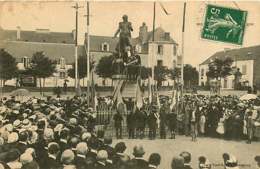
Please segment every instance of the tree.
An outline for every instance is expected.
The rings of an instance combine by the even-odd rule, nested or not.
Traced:
[[[212,62],[208,65],[209,70],[206,74],[209,79],[216,79],[218,82],[219,83],[217,87],[218,93],[220,89],[220,86],[221,78],[224,78],[230,75],[231,75],[232,70],[232,66],[233,60],[230,58],[228,57],[224,59],[219,59],[217,58]]]
[[[169,71],[166,66],[164,66],[158,65],[154,67],[154,80],[158,81],[157,82],[157,87],[161,87],[162,86],[162,82],[166,80],[166,76],[168,75]]]
[[[54,61],[45,56],[44,52],[42,51],[38,51],[40,52],[35,52],[32,57],[31,64],[29,71],[31,71],[32,75],[37,78],[39,79],[40,87],[40,91],[42,94],[42,77],[43,79],[43,86],[45,86],[45,78],[52,76],[55,71],[56,67],[56,61]]]
[[[85,77],[87,77],[87,61],[86,57],[82,56],[79,56],[78,61],[78,80],[83,79]],[[68,70],[68,76],[72,77],[70,78],[75,78],[75,63],[73,63],[73,67],[72,68]],[[90,70],[92,70],[94,66],[94,62],[92,61],[90,61]]]
[[[208,65],[209,69],[208,73],[207,71],[207,76],[210,78],[218,80],[222,80],[220,79],[223,78],[229,75],[231,75],[232,67],[231,68],[233,61],[232,59],[228,57],[228,58],[223,59],[219,59],[217,58],[212,62]]]
[[[193,68],[192,65],[188,64],[185,64],[184,67],[184,86],[189,87],[198,85],[199,73],[194,66]]]
[[[16,76],[17,70],[15,58],[10,54],[3,49],[0,49],[0,72],[1,86],[3,83],[3,87],[5,85],[5,81],[11,79]]]
[[[151,77],[151,68],[145,67],[146,66],[141,66],[140,69],[140,76],[142,80],[145,80],[149,78],[150,75]]]
[[[109,78],[111,79],[113,74],[113,70],[112,63],[113,65],[114,56],[112,55],[108,55],[110,56],[105,56],[100,59],[96,67],[95,72],[99,77],[103,78],[103,83],[105,83],[105,81],[108,77]]]
[[[172,80],[176,81],[177,80],[181,77],[181,69],[177,67],[173,68],[175,69],[169,69],[169,76]]]

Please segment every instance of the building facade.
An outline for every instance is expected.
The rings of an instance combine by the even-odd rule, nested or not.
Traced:
[[[37,29],[33,31],[22,30],[21,27],[17,27],[17,30],[7,30],[0,28],[0,48],[4,49],[16,58],[17,65],[18,69],[23,70],[29,67],[31,58],[35,52],[43,51],[46,56],[57,62],[56,71],[53,76],[45,79],[45,87],[50,87],[63,86],[64,81],[66,80],[68,86],[74,86],[74,80],[68,76],[68,70],[71,68],[75,61],[75,31],[69,32],[52,32],[48,29]],[[152,32],[148,32],[148,28],[145,23],[139,28],[139,36],[130,40],[135,50],[140,56],[142,61],[142,65],[148,67],[154,66],[159,64],[170,68],[177,64],[177,56],[178,44],[170,37],[170,33],[166,32],[160,27],[154,30],[154,38]],[[118,38],[103,36],[90,35],[90,51],[91,59],[97,64],[102,57],[110,55],[114,53],[118,42]],[[104,85],[111,86],[112,84],[112,80],[107,78],[104,84],[104,80],[94,73],[94,79],[96,84],[100,86]],[[87,41],[87,37],[85,34],[85,43],[78,46],[78,56],[82,56],[87,58],[86,53]],[[6,85],[15,85],[17,79],[7,80]],[[86,78],[81,80],[80,85],[86,85]],[[39,82],[35,84],[39,87]],[[155,41],[152,41],[153,37]]]
[[[207,78],[208,66],[215,58],[221,59],[229,57],[233,60],[232,66],[233,70],[237,70],[241,73],[241,77],[239,81],[241,85],[246,87],[247,86],[253,87],[254,86],[260,87],[260,66],[259,68],[260,62],[260,45],[256,46],[248,47],[236,49],[226,49],[222,51],[217,52],[202,63],[199,66],[199,85],[201,86],[205,86],[210,80]],[[234,89],[235,85],[235,76],[236,75],[232,74],[222,79],[221,80],[221,88],[226,89]]]

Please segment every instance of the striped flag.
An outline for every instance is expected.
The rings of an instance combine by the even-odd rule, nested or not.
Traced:
[[[141,90],[140,85],[137,81],[136,95],[136,107],[140,109],[143,105],[142,91]]]
[[[173,90],[172,101],[170,107],[171,111],[176,104],[176,99],[177,91],[175,90]]]
[[[160,109],[161,105],[160,106],[160,101],[158,93],[157,94],[156,96],[158,108]]]
[[[162,3],[159,3],[162,9],[165,13],[167,15],[171,15],[165,8]]]

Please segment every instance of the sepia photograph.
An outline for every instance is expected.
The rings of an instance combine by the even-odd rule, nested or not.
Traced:
[[[230,0],[203,1],[199,0],[149,0],[143,1],[121,0],[38,0],[10,1],[0,0],[0,169],[260,169],[260,1]]]

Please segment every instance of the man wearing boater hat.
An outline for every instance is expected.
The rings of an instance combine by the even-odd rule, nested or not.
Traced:
[[[134,158],[129,162],[132,164],[133,168],[143,169],[147,169],[148,167],[148,163],[145,159],[144,161],[143,154],[144,156],[145,152],[142,145],[138,145],[134,147],[133,152]]]

